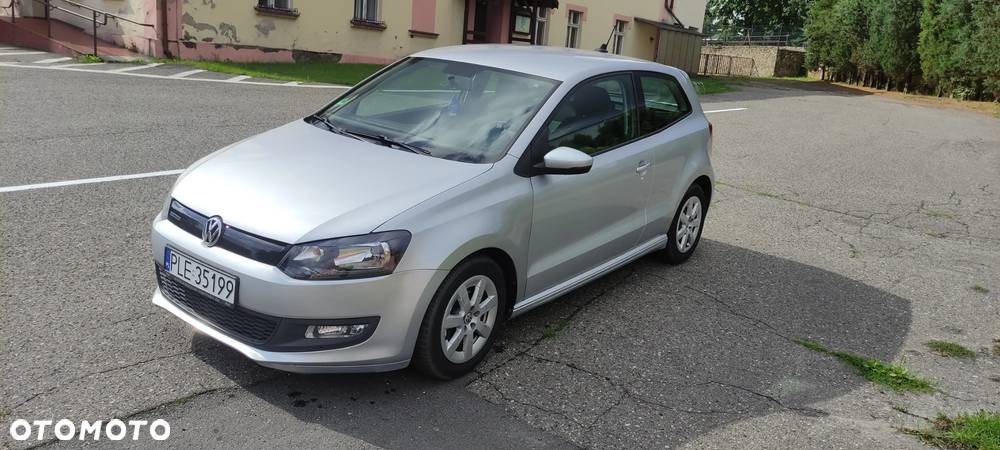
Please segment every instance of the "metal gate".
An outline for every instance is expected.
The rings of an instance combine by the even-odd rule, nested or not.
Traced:
[[[753,76],[755,69],[755,63],[754,59],[746,57],[740,57],[717,54],[702,54],[698,72],[698,74],[707,75],[740,76]]]

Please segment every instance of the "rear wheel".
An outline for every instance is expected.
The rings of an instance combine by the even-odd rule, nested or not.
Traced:
[[[707,196],[699,185],[692,185],[688,190],[682,200],[668,230],[668,242],[666,248],[660,252],[664,260],[670,264],[680,264],[687,260],[694,252],[699,243],[707,206]]]
[[[462,262],[452,270],[434,296],[424,316],[411,364],[426,375],[442,379],[452,379],[471,371],[487,354],[502,323],[501,316],[506,300],[505,284],[502,270],[494,261],[486,257],[475,257]]]

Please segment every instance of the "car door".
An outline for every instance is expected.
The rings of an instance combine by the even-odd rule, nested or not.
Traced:
[[[648,222],[639,241],[644,241],[666,233],[677,207],[676,203],[687,188],[683,182],[684,169],[691,155],[703,149],[704,139],[701,133],[701,127],[691,121],[685,121],[691,114],[691,106],[678,80],[667,74],[646,71],[636,73],[636,84],[638,88],[638,119],[640,142],[649,148],[655,167],[647,176],[650,192],[647,214]]]
[[[648,192],[646,177],[653,165],[648,147],[635,141],[638,129],[634,80],[630,73],[619,73],[583,81],[569,93],[554,111],[535,140],[529,156],[537,162],[550,150],[565,146],[590,154],[594,160],[589,173],[568,175],[536,175],[531,178],[533,193],[533,218],[530,236],[526,285],[526,298],[545,290],[612,259],[635,246],[646,222],[645,205]]]

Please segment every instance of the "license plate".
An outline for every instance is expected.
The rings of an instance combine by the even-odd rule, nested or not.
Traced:
[[[164,266],[167,271],[191,286],[217,299],[230,304],[235,304],[238,285],[238,278],[224,273],[210,266],[167,247],[164,253]]]

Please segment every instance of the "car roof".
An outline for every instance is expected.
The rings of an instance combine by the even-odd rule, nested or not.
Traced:
[[[419,52],[411,56],[456,61],[493,67],[564,81],[606,72],[625,70],[649,70],[669,73],[668,66],[644,60],[594,51],[557,47],[526,45],[472,44],[467,45],[440,47]]]

